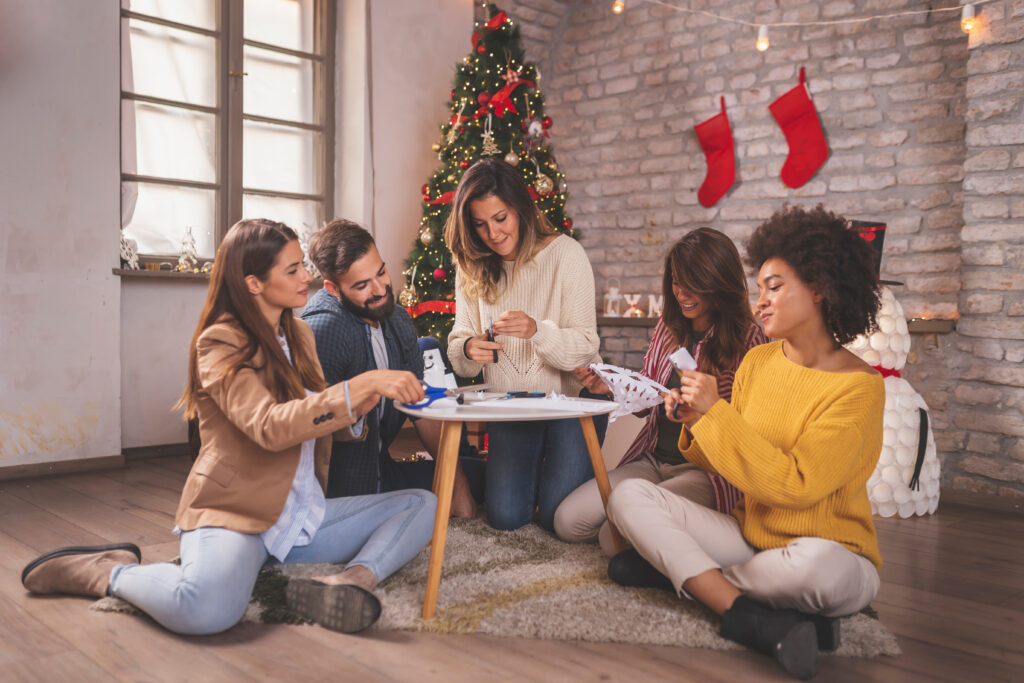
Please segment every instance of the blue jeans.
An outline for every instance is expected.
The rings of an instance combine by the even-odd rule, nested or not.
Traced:
[[[559,420],[516,422],[493,422],[488,424],[489,447],[485,478],[485,507],[489,523],[493,528],[503,530],[517,529],[531,522],[536,509],[540,525],[552,531],[555,510],[566,496],[594,475],[579,420],[572,418]]]
[[[111,572],[110,593],[132,603],[170,631],[182,634],[199,635],[221,632],[236,624],[244,614],[260,570],[269,557],[259,534],[245,534],[218,527],[202,527],[181,534],[180,543],[181,564],[119,565]],[[300,563],[346,562],[348,566],[364,566],[381,581],[411,560],[431,539],[436,502],[434,494],[421,490],[406,490],[389,493],[328,499],[324,518],[310,545],[293,548],[284,560],[285,564]]]

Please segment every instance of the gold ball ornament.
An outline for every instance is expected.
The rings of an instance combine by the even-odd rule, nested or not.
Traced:
[[[441,150],[441,145],[439,142],[434,142],[436,143],[433,143],[431,149],[435,152],[437,152]]]
[[[542,173],[538,173],[537,177],[534,183],[534,186],[539,195],[544,195],[550,194],[554,188],[554,183],[550,177]]]
[[[419,300],[415,290],[409,287],[405,287],[401,291],[398,297],[399,304],[404,307],[412,307],[419,303]]]
[[[424,245],[429,246],[434,242],[434,235],[430,229],[428,228],[422,230],[419,234],[419,239]]]
[[[504,161],[508,164],[514,167],[518,165],[519,161],[519,156],[513,152],[508,152],[504,157]]]

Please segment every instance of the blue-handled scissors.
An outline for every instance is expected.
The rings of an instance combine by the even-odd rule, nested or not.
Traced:
[[[458,403],[462,404],[464,400],[463,394],[470,392],[481,391],[490,387],[490,384],[474,385],[452,389],[441,387],[434,387],[429,385],[423,384],[425,400],[414,404],[402,403],[403,407],[414,409],[421,409],[427,407],[440,398],[451,397],[455,397]]]

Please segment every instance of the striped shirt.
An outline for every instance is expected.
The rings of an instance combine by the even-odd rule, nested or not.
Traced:
[[[665,385],[675,368],[669,357],[678,347],[671,331],[659,316],[648,350],[645,355],[641,374]],[[646,452],[653,451],[657,441],[660,407],[650,409],[646,422],[617,466],[621,466],[638,458]],[[716,509],[729,514],[742,497],[741,493],[720,475],[708,473],[716,497]],[[720,397],[727,401],[731,400],[732,387],[736,369],[742,358],[737,360],[737,365],[718,376],[718,392]],[[747,349],[770,341],[756,322],[749,328],[746,340]],[[715,331],[712,327],[701,341],[696,344],[692,355],[699,365],[706,344],[714,337]]]

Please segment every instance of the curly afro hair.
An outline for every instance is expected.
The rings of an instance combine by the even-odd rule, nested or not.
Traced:
[[[846,219],[826,210],[820,204],[809,210],[799,206],[785,206],[757,228],[747,244],[746,261],[756,272],[769,259],[778,257],[790,265],[804,283],[815,285],[823,298],[822,310],[825,323],[838,345],[847,344],[859,335],[873,331],[876,326],[876,314],[880,304],[874,253],[870,246],[852,229]]]

